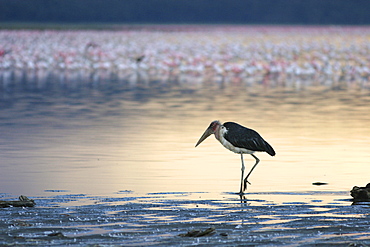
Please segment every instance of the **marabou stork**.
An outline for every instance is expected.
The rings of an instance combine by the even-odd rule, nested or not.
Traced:
[[[254,169],[260,161],[253,153],[257,151],[263,152],[267,152],[269,155],[274,156],[275,152],[273,148],[255,131],[251,129],[242,126],[236,123],[232,122],[227,122],[223,124],[217,120],[212,122],[200,138],[195,147],[197,146],[213,133],[217,140],[226,148],[233,152],[237,153],[241,155],[242,168],[241,169],[241,176],[240,195],[242,195],[246,188],[248,182],[249,184],[248,178]],[[256,162],[248,174],[245,178],[243,183],[244,172],[245,168],[243,158],[243,154],[250,154],[255,158]]]

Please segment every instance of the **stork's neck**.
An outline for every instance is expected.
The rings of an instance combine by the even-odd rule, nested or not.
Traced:
[[[223,135],[221,126],[223,125],[217,125],[215,130],[214,131],[214,132],[216,139],[222,143],[221,138],[222,140],[222,135]]]

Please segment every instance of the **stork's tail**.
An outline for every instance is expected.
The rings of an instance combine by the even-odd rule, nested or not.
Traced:
[[[265,150],[269,155],[274,156],[275,156],[276,153],[270,144],[265,141]]]

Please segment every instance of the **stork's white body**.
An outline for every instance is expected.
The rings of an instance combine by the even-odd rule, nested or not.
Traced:
[[[244,148],[237,147],[233,145],[223,137],[227,134],[228,130],[223,126],[221,126],[221,127],[217,129],[218,133],[216,134],[215,132],[215,138],[227,149],[235,153],[242,154],[252,154],[256,151],[249,150]]]

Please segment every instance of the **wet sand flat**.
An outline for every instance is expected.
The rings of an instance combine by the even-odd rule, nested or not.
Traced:
[[[239,196],[229,193],[214,194],[204,193],[153,193],[141,195],[128,191],[117,192],[115,197],[92,196],[81,194],[69,194],[65,192],[51,192],[55,196],[34,198],[38,206],[31,208],[8,208],[0,210],[0,244],[5,245],[45,245],[49,246],[68,245],[103,245],[146,246],[187,246],[197,244],[208,246],[221,245],[233,246],[237,245],[250,246],[254,245],[271,246],[281,245],[288,246],[330,246],[367,246],[370,242],[368,204],[351,205],[347,192],[326,192],[312,191],[308,192],[252,193],[246,195],[247,199],[240,201]],[[204,230],[211,227],[215,228],[214,235],[199,237],[184,237],[178,236],[192,230]]]

